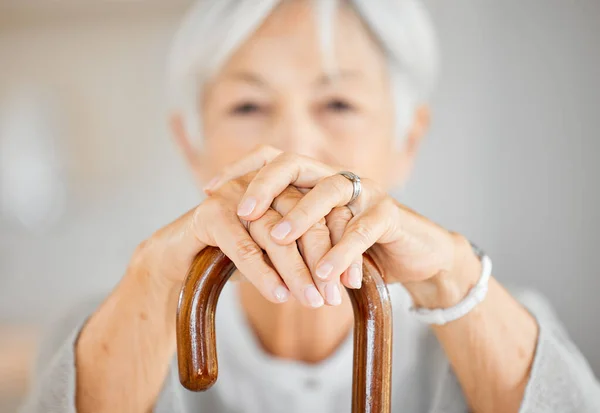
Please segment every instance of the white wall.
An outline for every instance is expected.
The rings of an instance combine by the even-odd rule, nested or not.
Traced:
[[[0,317],[33,320],[45,319],[81,294],[112,286],[121,276],[133,247],[155,228],[191,208],[197,199],[197,193],[167,134],[164,104],[164,58],[170,36],[177,20],[177,12],[159,16],[149,13],[135,17],[119,18],[109,15],[100,19],[87,16],[78,19],[30,21],[4,28],[0,33],[1,85],[5,90],[19,82],[39,84],[55,92],[68,117],[64,138],[71,156],[69,182],[72,189],[67,220],[48,234],[27,234],[8,224],[0,231]]]
[[[600,3],[593,0],[566,2],[561,0],[428,2],[440,32],[444,59],[442,80],[434,102],[433,130],[424,145],[413,181],[400,199],[435,220],[472,238],[493,255],[496,275],[503,282],[516,282],[540,289],[552,302],[598,373],[600,369],[599,282],[595,251],[600,242],[600,187],[597,182],[600,171],[595,160],[600,150],[600,81],[596,78],[600,72]],[[82,295],[111,287],[121,277],[133,247],[153,230],[193,206],[199,197],[167,134],[163,103],[164,55],[178,14],[177,7],[169,12],[117,15],[23,19],[0,25],[0,94],[19,81],[35,81],[55,90],[69,116],[64,139],[73,157],[70,167],[71,200],[68,219],[49,234],[25,234],[6,224],[0,227],[0,321],[41,323]]]
[[[600,167],[597,161],[600,149],[600,2],[594,0],[568,1],[557,0],[503,1],[456,0],[451,2],[428,0],[427,4],[438,27],[444,56],[442,79],[434,104],[433,130],[425,146],[413,181],[405,196],[412,206],[452,228],[462,231],[486,248],[494,258],[495,274],[501,281],[522,284],[539,289],[550,299],[574,339],[588,357],[596,372],[600,375],[600,299],[600,273],[597,260],[600,241]]]
[[[11,222],[0,219],[0,372],[0,412],[12,412],[27,384],[27,372],[34,353],[39,327],[84,296],[108,290],[119,280],[136,245],[154,230],[190,208],[198,201],[197,191],[168,137],[165,118],[163,81],[165,55],[170,38],[180,14],[182,4],[166,7],[158,2],[127,4],[97,2],[94,8],[54,10],[50,13],[38,13],[36,8],[22,10],[24,3],[14,3],[16,11],[1,11],[7,5],[0,2],[0,100],[18,85],[37,85],[51,93],[65,116],[62,144],[69,150],[68,172],[70,194],[66,219],[49,232],[37,234],[23,232]]]

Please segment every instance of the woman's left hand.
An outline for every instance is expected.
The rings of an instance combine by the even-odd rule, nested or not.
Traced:
[[[243,220],[252,221],[260,218],[271,205],[274,199],[291,184],[308,192],[280,221],[272,230],[271,235],[276,242],[286,245],[294,242],[316,223],[325,218],[330,229],[340,222],[345,226],[341,236],[317,264],[314,276],[322,280],[328,280],[342,275],[342,283],[351,289],[359,287],[363,269],[356,265],[357,260],[367,249],[384,275],[387,283],[401,282],[413,296],[422,299],[424,305],[451,305],[462,298],[463,293],[450,282],[455,276],[465,278],[465,269],[474,265],[464,265],[465,259],[473,256],[469,243],[464,237],[443,228],[394,200],[372,180],[361,178],[362,192],[356,200],[347,205],[352,196],[353,186],[351,181],[339,174],[340,170],[304,156],[282,152],[271,147],[263,147],[231,166],[205,190],[209,192],[224,182],[256,169],[260,169],[247,189],[240,203],[238,214]],[[442,291],[446,296],[440,296],[440,286],[451,286],[450,291]]]
[[[362,192],[355,201],[346,206],[353,194],[353,183],[338,173],[343,169],[330,166],[306,157],[278,151],[266,146],[233,165],[217,180],[216,185],[251,170],[259,170],[241,198],[239,214],[243,220],[256,220],[267,210],[275,197],[291,185],[306,193],[291,208],[282,213],[278,225],[273,227],[271,235],[276,242],[286,245],[294,242],[316,222],[325,218],[329,228],[333,245],[318,262],[312,277],[324,276],[334,280],[343,273],[340,281],[349,288],[346,268],[358,260],[367,249],[388,283],[402,282],[418,308],[447,308],[461,301],[481,276],[481,263],[464,236],[446,230],[394,200],[372,180],[361,178]],[[517,411],[521,404],[533,362],[539,330],[535,318],[492,277],[486,299],[473,311],[454,322],[432,327],[464,391],[471,410],[480,412],[497,411]],[[343,231],[338,235],[336,222],[343,222]]]

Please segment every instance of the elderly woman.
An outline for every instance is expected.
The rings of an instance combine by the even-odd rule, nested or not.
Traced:
[[[176,141],[207,196],[201,203],[139,244],[119,285],[100,303],[89,302],[56,328],[42,347],[38,375],[23,410],[27,412],[346,412],[350,412],[353,310],[344,289],[361,289],[363,252],[368,251],[384,274],[393,301],[394,319],[392,410],[398,412],[600,412],[600,388],[591,370],[542,299],[531,293],[509,292],[491,275],[489,258],[460,234],[444,229],[393,199],[387,192],[407,179],[429,121],[427,101],[437,69],[434,36],[424,9],[414,0],[301,1],[202,0],[191,10],[175,39],[170,69],[174,105],[171,122]],[[182,282],[194,257],[206,246],[217,246],[236,264],[238,282],[226,285],[217,314],[220,378],[214,388],[204,393],[187,392],[180,386],[173,361],[175,346],[175,314]]]

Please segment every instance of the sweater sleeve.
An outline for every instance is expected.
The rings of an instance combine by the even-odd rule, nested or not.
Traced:
[[[75,402],[76,369],[75,362],[75,344],[81,329],[89,317],[101,303],[101,299],[95,299],[75,307],[61,319],[51,325],[47,333],[43,335],[38,352],[34,370],[32,373],[31,386],[20,411],[22,413],[76,413]],[[185,413],[180,386],[178,386],[172,368],[170,370],[154,410],[157,413]]]
[[[569,338],[565,330],[553,312],[550,306],[540,295],[532,293],[521,294],[519,298],[537,320],[539,327],[539,333],[535,356],[529,380],[521,407],[520,413],[593,413],[600,412],[600,385],[586,360]]]
[[[585,358],[572,342],[547,301],[543,296],[535,292],[510,289],[514,297],[526,307],[538,323],[539,331],[532,368],[519,413],[600,413],[600,386]],[[440,382],[439,396],[434,403],[430,412],[462,413],[469,411],[465,397],[459,382],[449,364],[448,360],[444,358],[444,368]]]

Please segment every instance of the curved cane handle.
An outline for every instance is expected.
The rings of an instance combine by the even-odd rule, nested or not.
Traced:
[[[194,391],[202,391],[211,387],[217,381],[218,369],[215,329],[215,312],[218,299],[223,287],[235,269],[234,264],[217,248],[207,247],[197,256],[191,267],[181,292],[177,316],[177,350],[180,381],[185,388]],[[353,305],[355,318],[352,413],[390,413],[392,317],[389,294],[378,269],[369,255],[365,253],[363,263],[363,284],[360,290],[348,290]]]

